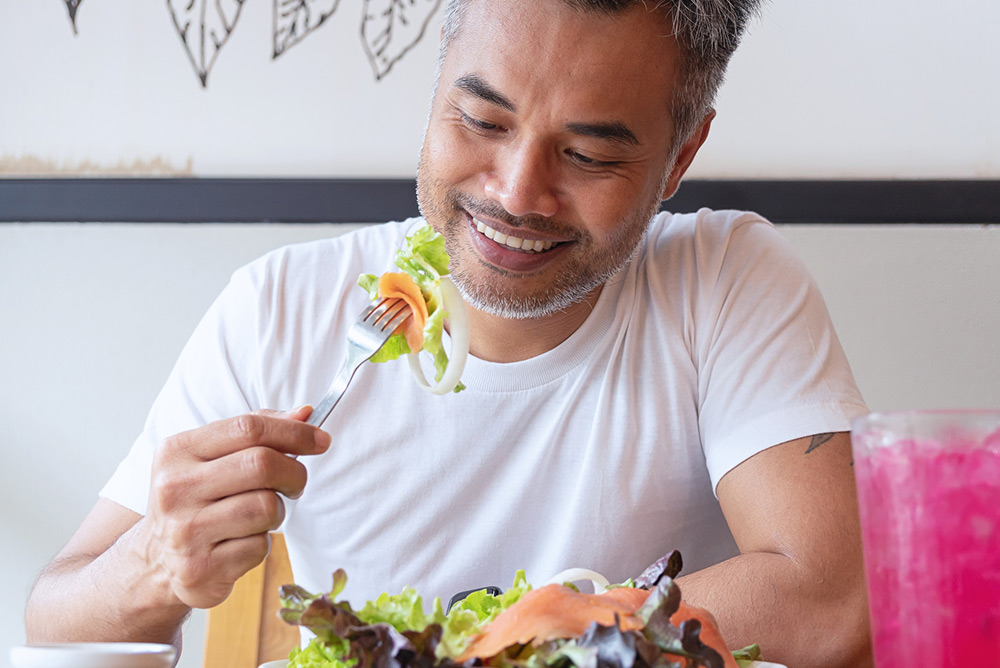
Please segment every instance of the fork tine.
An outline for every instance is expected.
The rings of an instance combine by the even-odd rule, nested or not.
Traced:
[[[394,331],[412,316],[412,312],[407,304],[403,303],[401,308],[396,311],[392,316],[390,320],[381,327],[382,331]]]
[[[361,319],[372,324],[378,321],[386,312],[390,308],[399,300],[394,298],[383,298],[378,302],[368,307],[364,313]]]
[[[385,323],[394,318],[399,313],[405,310],[408,312],[409,310],[408,306],[405,301],[401,299],[397,299],[392,303],[390,303],[384,313],[379,316],[373,323],[377,324],[381,329],[385,329]]]

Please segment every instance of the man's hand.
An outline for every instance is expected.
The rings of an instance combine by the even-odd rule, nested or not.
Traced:
[[[215,606],[228,596],[236,579],[264,560],[270,547],[267,532],[278,528],[284,519],[284,504],[279,494],[293,499],[301,495],[306,483],[306,468],[292,456],[324,453],[330,443],[330,434],[302,422],[312,409],[304,408],[288,413],[261,411],[214,423],[167,439],[158,450],[154,460],[150,497],[146,516],[141,522],[147,556],[168,579],[174,596],[189,607],[204,608]]]
[[[262,411],[216,422],[166,439],[155,453],[147,513],[144,517],[106,499],[100,499],[70,541],[39,578],[31,594],[26,613],[28,642],[99,641],[179,642],[180,627],[192,607],[213,607],[228,596],[236,579],[262,561],[270,548],[267,532],[280,526],[284,516],[283,496],[294,498],[301,494],[306,483],[306,469],[295,457],[324,453],[332,440],[328,433],[303,422],[312,411],[305,407],[288,412]]]

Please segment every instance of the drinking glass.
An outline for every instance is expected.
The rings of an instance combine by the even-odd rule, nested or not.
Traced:
[[[1000,665],[1000,410],[996,411],[919,411],[876,413],[852,422],[852,442],[858,493],[875,662],[878,668],[910,668],[927,665],[938,668]]]

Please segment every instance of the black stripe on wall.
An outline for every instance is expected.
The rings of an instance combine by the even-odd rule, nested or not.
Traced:
[[[30,179],[0,179],[0,222],[146,222],[333,223],[394,221],[418,214],[413,179],[335,179],[103,178]],[[1000,224],[1000,180],[688,180],[663,208],[673,211],[692,211],[702,207],[755,210],[776,223],[879,224]]]

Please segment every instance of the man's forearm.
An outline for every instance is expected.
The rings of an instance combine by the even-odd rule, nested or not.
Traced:
[[[77,556],[54,561],[39,577],[29,597],[26,612],[26,630],[28,643],[58,642],[115,641],[170,643],[180,646],[180,628],[191,610],[171,595],[164,579],[153,572],[140,549],[136,534],[143,529],[140,521],[102,554],[93,557]]]
[[[709,611],[716,617],[726,641],[735,649],[755,643],[760,645],[765,659],[786,664],[794,668],[863,668],[871,665],[867,605],[863,580],[859,574],[811,574],[787,556],[774,553],[754,553],[739,556],[709,568],[678,578],[684,600]]]

